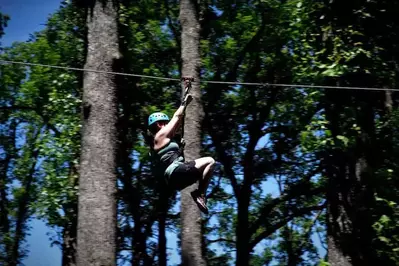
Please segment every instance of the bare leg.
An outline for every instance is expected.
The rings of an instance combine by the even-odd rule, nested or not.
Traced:
[[[215,160],[211,159],[209,164],[206,165],[203,172],[203,177],[199,184],[199,185],[198,189],[202,197],[205,197],[207,189],[208,188],[210,179],[213,173],[214,168],[215,164]]]
[[[191,193],[192,197],[199,207],[204,213],[208,213],[208,209],[206,205],[206,200],[205,196],[206,192],[210,179],[211,175],[212,175],[215,163],[215,160],[211,157],[204,157],[196,160],[195,161],[195,166],[201,173],[202,171],[202,178],[199,183],[198,189],[192,192]]]
[[[200,180],[198,189],[201,194],[203,197],[206,193],[207,188],[214,169],[215,161],[212,157],[204,157],[195,160],[195,167],[202,172],[202,180]]]

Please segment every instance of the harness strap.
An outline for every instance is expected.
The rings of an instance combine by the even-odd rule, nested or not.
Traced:
[[[190,82],[194,81],[194,78],[192,77],[182,77],[181,80],[184,81],[184,93],[183,91],[182,96],[181,100],[183,104],[183,102],[185,97],[190,91],[192,87],[192,83]],[[185,117],[185,113],[184,111],[181,126],[181,151],[179,151],[182,155],[184,151],[185,142],[184,139],[184,125]]]

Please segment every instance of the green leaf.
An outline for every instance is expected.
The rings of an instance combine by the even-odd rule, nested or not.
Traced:
[[[379,238],[378,236],[379,240],[383,241],[381,242],[389,243],[390,241],[391,240],[383,236],[379,236]]]

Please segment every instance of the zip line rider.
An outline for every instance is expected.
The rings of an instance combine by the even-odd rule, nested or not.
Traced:
[[[184,162],[183,151],[181,144],[174,140],[176,132],[184,118],[185,110],[187,106],[193,99],[191,95],[187,93],[181,105],[174,114],[171,120],[166,114],[159,112],[151,114],[148,118],[148,125],[149,131],[152,136],[151,147],[152,151],[156,158],[156,164],[157,170],[163,173],[169,185],[174,189],[181,190],[195,183],[199,180],[198,188],[191,192],[191,195],[201,211],[207,214],[208,210],[205,197],[210,178],[213,172],[215,161],[212,157],[203,157],[192,161]]]

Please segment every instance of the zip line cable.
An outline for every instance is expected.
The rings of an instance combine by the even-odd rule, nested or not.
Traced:
[[[53,68],[58,69],[71,70],[87,72],[92,72],[104,74],[119,75],[126,76],[139,77],[156,79],[165,80],[180,81],[180,79],[161,77],[152,76],[144,75],[134,74],[118,72],[103,71],[101,70],[87,69],[81,68],[67,67],[52,65],[24,62],[14,61],[4,60],[0,60],[0,63],[16,64],[32,66],[39,66]]]
[[[269,86],[281,87],[294,88],[302,87],[303,88],[331,89],[361,90],[378,91],[395,91],[399,92],[399,89],[381,88],[361,87],[339,86],[332,86],[314,85],[292,84],[261,83],[239,82],[220,81],[200,80],[200,83],[218,84],[235,85],[260,86],[266,87]],[[174,78],[163,77],[147,75],[136,74],[117,72],[106,71],[90,69],[79,68],[51,65],[35,63],[24,62],[7,60],[0,60],[0,64],[17,64],[31,66],[39,66],[52,68],[59,69],[79,71],[115,75],[137,77],[153,79],[173,81],[181,81],[180,79]],[[195,81],[192,83],[196,83]]]

